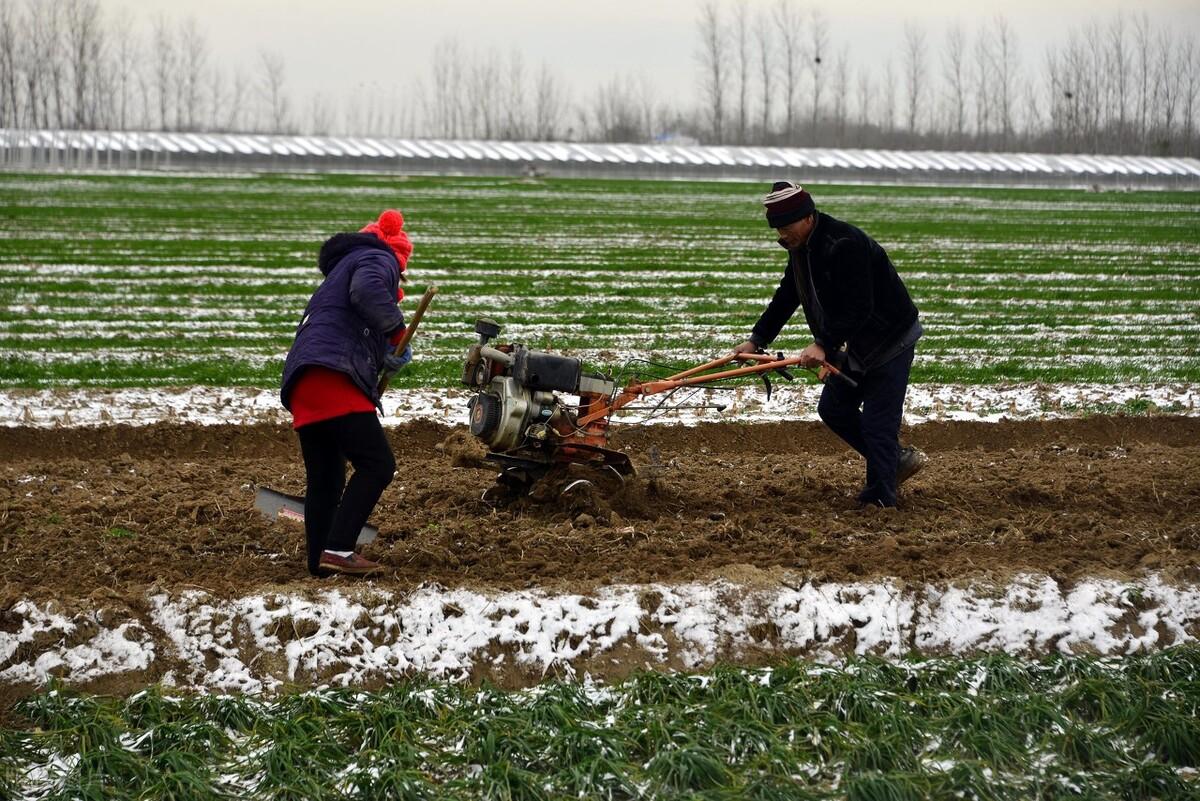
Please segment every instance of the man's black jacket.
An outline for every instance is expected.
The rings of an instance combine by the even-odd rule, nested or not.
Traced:
[[[859,228],[816,211],[817,220],[807,244],[788,252],[788,263],[783,277],[773,297],[753,329],[750,339],[763,348],[773,341],[798,307],[802,306],[814,340],[831,355],[844,346],[866,370],[872,368],[916,322],[918,311],[884,249]],[[810,279],[816,295],[815,301],[810,290]]]

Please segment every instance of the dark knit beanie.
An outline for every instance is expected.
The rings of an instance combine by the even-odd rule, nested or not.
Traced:
[[[764,199],[767,222],[770,227],[779,228],[804,218],[815,212],[815,205],[810,194],[797,184],[785,181],[774,182],[771,190]]]

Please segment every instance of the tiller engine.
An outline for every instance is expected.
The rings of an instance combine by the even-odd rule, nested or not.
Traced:
[[[627,454],[609,448],[610,417],[637,399],[686,387],[706,387],[717,381],[749,375],[761,375],[770,393],[769,373],[793,380],[786,368],[799,364],[799,359],[761,353],[732,354],[663,378],[646,381],[633,380],[620,390],[614,380],[603,375],[584,373],[580,359],[535,351],[522,344],[493,344],[501,327],[490,319],[480,318],[474,328],[480,339],[468,349],[462,382],[477,391],[468,402],[470,431],[489,448],[486,458],[502,468],[495,488],[484,495],[486,500],[527,493],[535,482],[557,467],[584,465],[598,468],[622,479],[635,471]],[[829,363],[822,364],[826,372],[854,383]],[[746,366],[721,369],[735,361],[751,363]],[[567,403],[560,393],[577,397],[577,404]],[[698,408],[724,409],[722,404],[705,404]]]

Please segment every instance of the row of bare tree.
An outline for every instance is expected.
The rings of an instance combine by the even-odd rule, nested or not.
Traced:
[[[781,0],[752,14],[747,0],[731,0],[727,8],[716,0],[704,0],[697,23],[702,102],[699,130],[707,142],[754,144],[866,145],[1170,154],[1197,154],[1196,118],[1200,79],[1200,48],[1194,36],[1153,26],[1148,14],[1118,15],[1106,23],[1090,21],[1045,52],[1040,69],[1029,68],[1021,58],[1018,39],[1007,18],[998,15],[972,32],[954,22],[936,36],[912,23],[905,26],[901,52],[878,69],[852,63],[849,44],[833,42],[827,17],[818,9],[803,12],[795,2]]]
[[[128,11],[105,16],[97,0],[0,0],[0,128],[231,131],[533,140],[648,141],[676,135],[714,144],[744,144],[1058,150],[1195,155],[1200,148],[1196,128],[1200,82],[1200,48],[1193,37],[1154,27],[1146,13],[1086,24],[1046,51],[1036,69],[1022,59],[1017,35],[1002,15],[971,31],[957,24],[935,33],[907,24],[900,53],[876,67],[852,61],[850,42],[835,42],[827,15],[792,0],[779,0],[752,13],[748,0],[703,0],[696,23],[700,102],[689,106],[661,100],[646,77],[617,75],[579,102],[548,64],[531,69],[520,52],[477,51],[450,39],[439,43],[426,75],[403,97],[372,84],[333,98],[314,93],[298,106],[289,90],[284,60],[276,53],[261,50],[249,68],[219,63],[194,18],[180,22],[159,14],[142,34]]]
[[[290,100],[286,91],[284,60],[276,54],[261,51],[253,75],[237,68],[228,71],[212,60],[208,40],[192,18],[176,24],[161,15],[154,19],[148,37],[138,37],[135,21],[126,10],[105,19],[96,0],[0,0],[0,128],[63,128],[129,130],[286,130],[291,124]]]

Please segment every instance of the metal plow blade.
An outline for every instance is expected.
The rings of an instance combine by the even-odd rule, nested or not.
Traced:
[[[259,487],[256,492],[255,501],[255,508],[270,520],[285,520],[304,523],[304,498],[279,492],[266,487]],[[368,524],[362,527],[357,540],[358,545],[368,544],[376,539],[378,535],[378,528]]]

